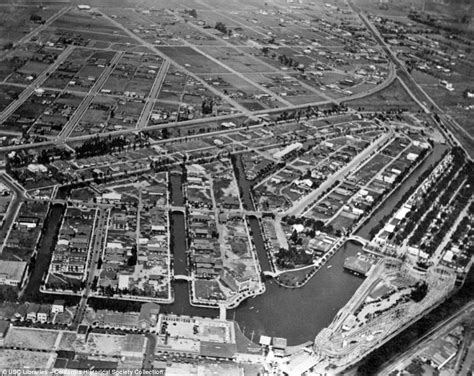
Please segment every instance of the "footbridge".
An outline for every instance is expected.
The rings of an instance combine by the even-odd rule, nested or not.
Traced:
[[[194,279],[190,276],[184,275],[174,275],[173,279],[176,280],[178,280],[190,282]]]
[[[275,278],[282,274],[282,271],[278,272],[270,271],[264,271],[262,272],[264,276],[266,276],[270,277]]]
[[[347,238],[347,240],[351,240],[357,242],[363,246],[366,246],[369,242],[368,240],[359,236],[355,235],[351,235],[351,236]]]
[[[180,212],[184,214],[185,214],[186,210],[184,206],[170,206],[169,209],[172,212]]]

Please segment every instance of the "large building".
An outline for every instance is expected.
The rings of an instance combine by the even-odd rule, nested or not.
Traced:
[[[0,260],[0,285],[5,285],[12,286],[21,287],[23,283],[27,268],[27,263],[23,261],[10,261]]]

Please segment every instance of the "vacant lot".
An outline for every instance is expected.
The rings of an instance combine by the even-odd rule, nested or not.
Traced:
[[[346,102],[347,105],[356,109],[360,108],[366,111],[381,111],[401,108],[417,112],[420,108],[411,98],[397,79],[393,83],[386,88],[378,92],[366,97]]]
[[[59,332],[49,330],[31,329],[16,327],[12,327],[7,334],[5,341],[5,346],[21,347],[40,350],[51,350],[54,345]]]
[[[167,55],[173,60],[182,65],[194,73],[230,73],[228,70],[205,57],[205,56],[189,47],[167,47],[159,47],[159,51],[160,50]]]
[[[57,357],[56,353],[47,353],[31,351],[15,350],[5,349],[0,350],[0,370],[13,369],[24,369],[28,368],[33,369],[45,369],[47,365],[50,358],[53,358],[53,360]]]

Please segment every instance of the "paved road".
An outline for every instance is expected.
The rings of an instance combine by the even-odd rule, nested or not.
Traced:
[[[82,101],[79,105],[74,113],[69,120],[65,125],[58,137],[58,142],[64,142],[72,132],[84,114],[87,110],[97,94],[110,75],[115,66],[121,58],[125,52],[117,52],[111,60],[109,64],[103,71],[87,95]]]
[[[191,72],[183,66],[158,49],[152,44],[144,40],[129,30],[124,26],[120,23],[99,10],[97,10],[104,18],[108,20],[117,27],[124,31],[127,35],[134,39],[142,45],[146,47],[165,60],[169,60],[176,66],[180,69],[188,73],[188,75],[195,79],[195,80],[199,82],[210,91],[217,96],[223,99],[224,101],[229,103],[233,106],[238,110],[245,114],[251,115],[250,111],[232,99],[205,82],[202,78]]]
[[[86,281],[86,286],[82,296],[72,325],[76,327],[81,323],[85,313],[87,300],[90,293],[92,283],[96,274],[98,260],[102,253],[103,245],[105,241],[106,232],[106,228],[110,211],[99,207],[95,221],[95,225],[93,229],[93,237],[90,252],[92,252],[88,261],[88,268],[89,272]]]
[[[359,15],[359,16],[368,29],[373,35],[378,44],[382,47],[388,56],[401,72],[400,73],[399,78],[408,94],[418,103],[425,113],[431,113],[431,109],[427,107],[427,103],[440,114],[440,118],[443,124],[447,127],[448,131],[447,132],[440,128],[440,131],[444,134],[446,133],[454,139],[456,144],[464,149],[468,158],[472,160],[472,157],[469,152],[473,153],[465,147],[451,130],[454,129],[458,132],[462,133],[469,141],[473,142],[474,138],[458,123],[448,115],[446,114],[445,110],[439,107],[436,102],[432,99],[409,73],[403,63],[384,40],[381,34],[368,18],[365,14],[364,14],[349,0],[347,2],[354,12]],[[417,93],[415,93],[407,86],[405,81],[409,81],[416,89]],[[448,141],[452,144],[450,137],[447,137]]]
[[[152,110],[155,102],[155,99],[160,91],[164,80],[170,66],[170,62],[168,60],[164,60],[156,77],[153,85],[151,90],[147,97],[146,103],[140,115],[139,120],[137,124],[137,129],[141,130],[141,129],[145,128],[151,115]]]
[[[391,127],[389,132],[380,137],[361,153],[359,154],[345,166],[334,174],[327,178],[320,186],[295,204],[285,212],[285,215],[299,215],[304,211],[305,207],[313,203],[321,194],[323,192],[333,185],[336,181],[341,180],[358,166],[365,159],[369,157],[371,153],[375,151],[378,147],[394,135],[392,128]]]
[[[0,173],[0,182],[7,186],[13,194],[13,196],[7,211],[5,215],[3,224],[0,229],[0,237],[1,241],[0,248],[0,254],[2,253],[4,245],[10,233],[15,219],[19,211],[22,202],[25,198],[25,193],[24,189],[20,186],[8,175],[4,173]]]
[[[334,100],[327,100],[319,101],[297,105],[290,105],[284,108],[267,109],[251,112],[233,100],[202,80],[193,73],[189,73],[190,76],[203,83],[203,85],[211,91],[236,107],[241,113],[209,118],[196,119],[180,122],[173,126],[184,127],[200,124],[204,124],[210,121],[229,120],[243,115],[247,115],[254,119],[258,118],[259,115],[277,113],[283,110],[290,111],[307,108],[309,106],[319,106],[328,104],[334,102]],[[381,84],[367,91],[338,99],[337,102],[344,102],[360,98],[371,95],[383,89],[392,83],[396,76],[393,64],[390,64],[389,77]],[[169,60],[169,57],[156,48],[151,44],[143,40],[115,20],[103,14],[103,16],[141,44],[149,48],[154,52],[165,60]],[[68,141],[84,141],[97,136],[97,134],[91,134],[72,137],[69,137],[70,131],[74,128],[70,124],[67,131],[63,131],[60,140],[61,142]],[[54,141],[44,141],[39,143],[22,145],[12,145],[5,147],[1,147],[0,150],[5,151],[25,149],[37,146],[44,146],[53,145]],[[132,128],[102,133],[98,136],[104,137],[124,135],[137,132],[139,128]],[[146,128],[148,130],[157,130],[169,127],[170,123],[154,125]],[[178,67],[186,71],[188,70],[175,62],[171,60]],[[146,117],[143,117],[143,122],[145,122]],[[143,128],[143,123],[138,126]]]
[[[143,368],[144,369],[151,369],[154,360],[155,354],[156,340],[156,336],[152,334],[146,334],[147,342],[146,350],[144,355]]]
[[[3,123],[15,110],[19,108],[28,97],[33,93],[35,89],[39,88],[41,85],[54,70],[66,59],[73,50],[73,46],[68,46],[57,58],[55,62],[52,64],[44,71],[22,92],[20,94],[16,100],[12,102],[4,109],[0,115],[0,123]]]
[[[465,216],[469,215],[469,208],[472,201],[472,197],[469,202],[458,216],[453,224],[449,230],[445,234],[443,239],[432,256],[431,258],[437,265],[441,260],[444,249],[445,251],[446,246],[451,240],[452,235],[456,230],[459,224],[464,218]],[[458,193],[462,186],[461,185],[456,193]],[[455,195],[453,195],[453,199],[454,197]]]
[[[61,9],[47,20],[46,19],[45,23],[40,25],[29,33],[22,37],[21,39],[14,43],[14,47],[22,44],[28,41],[32,38],[40,33],[40,32],[44,30],[50,25],[57,19],[71,9],[71,7],[67,7]],[[11,55],[14,51],[15,50],[11,50],[0,53],[0,59],[11,56]]]

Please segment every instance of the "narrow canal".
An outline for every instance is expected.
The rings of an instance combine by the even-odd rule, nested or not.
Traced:
[[[416,183],[418,179],[429,167],[438,163],[441,159],[444,153],[448,148],[446,145],[436,144],[431,152],[428,156],[412,173],[399,188],[392,193],[386,200],[381,207],[372,214],[370,218],[355,234],[367,239],[370,238],[369,234],[372,229],[379,224],[380,221],[386,216],[390,214],[399,201],[412,186]]]
[[[356,255],[361,249],[360,245],[348,241],[304,287],[297,289],[289,289],[281,287],[272,280],[266,281],[266,292],[262,295],[246,300],[237,308],[228,312],[228,319],[235,318],[247,336],[257,342],[261,334],[287,338],[290,346],[313,340],[319,331],[330,324],[338,310],[343,307],[364,280],[343,271],[343,263],[347,257]],[[426,161],[421,164],[397,191],[390,196],[383,208],[375,213],[372,219],[362,226],[357,234],[362,236],[369,233],[371,228],[392,209],[405,193],[425,170],[440,159],[446,147],[442,145],[437,145]],[[215,309],[197,308],[190,305],[188,283],[183,281],[175,281],[173,285],[175,296],[175,304],[161,306],[162,312],[205,317],[217,317],[219,312]],[[186,263],[185,248],[186,239],[184,217],[182,213],[174,212],[171,216],[174,223],[172,227],[173,253],[179,261],[175,263],[175,274],[185,274]],[[265,254],[263,241],[257,219],[250,216],[249,220],[254,240],[264,271],[268,262]],[[241,162],[237,159],[236,167],[241,171],[237,173],[244,205],[248,210],[254,209],[249,184],[245,179]],[[181,176],[171,174],[171,201],[173,206],[184,206],[184,200],[181,184]],[[38,256],[48,257],[50,241],[46,241]],[[60,221],[61,210],[53,208],[52,220]],[[45,237],[54,238],[53,225],[47,227]],[[42,274],[38,271],[29,284],[39,283]],[[180,255],[185,255],[182,260]]]
[[[170,193],[171,193],[170,197],[171,205],[176,206],[184,206],[184,197],[182,187],[182,183],[183,175],[181,171],[177,170],[173,171],[169,174],[170,186]]]
[[[245,174],[243,163],[241,159],[241,154],[236,154],[233,159],[234,163],[235,171],[236,176],[239,187],[240,193],[241,198],[244,209],[252,211],[255,209],[251,192],[251,184],[247,180]]]
[[[234,161],[235,173],[239,187],[240,195],[243,205],[246,210],[255,210],[251,190],[251,186],[250,182],[246,180],[243,164],[241,159],[241,155],[234,155]],[[253,240],[256,246],[256,250],[260,265],[262,271],[270,271],[272,270],[266,253],[260,228],[259,220],[254,216],[249,216],[248,219]]]
[[[187,275],[186,237],[185,228],[185,218],[183,213],[178,211],[170,212],[170,244],[173,255],[174,271],[174,275]],[[174,171],[169,175],[170,179],[170,199],[172,205],[181,207],[184,206],[184,198],[182,186],[182,179],[183,175],[177,171]]]
[[[43,276],[47,273],[49,264],[52,256],[53,247],[55,246],[57,236],[65,208],[63,205],[56,204],[51,207],[48,216],[45,221],[44,232],[40,240],[35,260],[33,269],[22,297],[23,300],[44,303],[48,302],[52,303],[56,299],[63,299],[69,302],[74,303],[78,302],[79,298],[74,296],[51,294],[41,294],[39,290],[42,282]]]
[[[170,240],[171,249],[173,254],[174,272],[175,275],[187,275],[187,266],[186,245],[185,222],[184,214],[180,212],[175,211],[170,213],[170,223],[171,227]]]
[[[248,216],[248,220],[250,227],[251,235],[254,242],[257,253],[257,255],[260,265],[262,271],[272,271],[271,266],[265,249],[264,242],[260,227],[259,220],[254,216]]]

